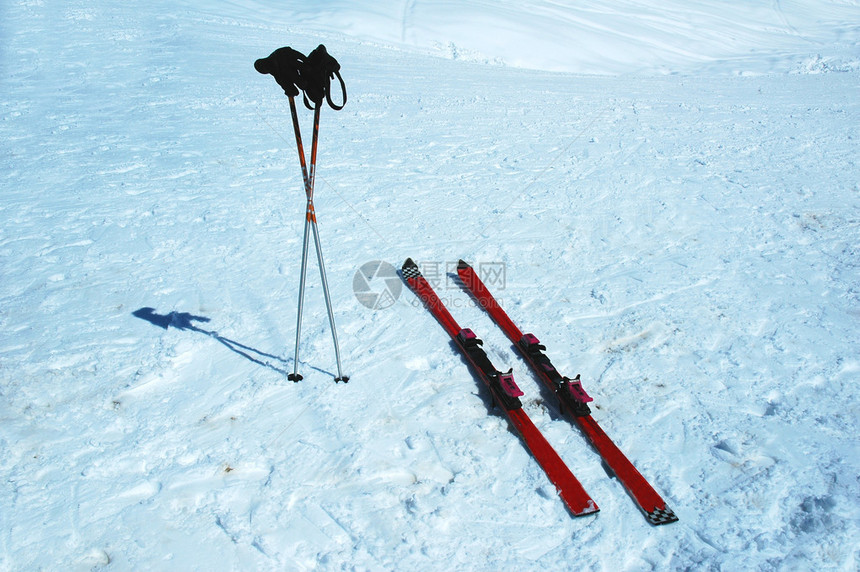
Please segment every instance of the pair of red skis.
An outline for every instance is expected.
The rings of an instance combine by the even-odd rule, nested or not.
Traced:
[[[587,403],[593,401],[582,388],[579,378],[571,379],[561,376],[543,352],[544,348],[533,334],[523,334],[501,307],[471,266],[461,260],[458,265],[458,275],[463,284],[517,347],[522,355],[545,384],[557,397],[561,408],[579,428],[652,525],[660,525],[678,521],[677,517],[661,497],[606,434],[592,417]],[[523,409],[519,397],[524,394],[516,385],[510,372],[503,373],[494,367],[481,347],[483,342],[470,330],[460,327],[412,259],[407,259],[402,268],[402,276],[455,342],[489,389],[495,403],[501,407],[529,450],[556,488],[563,501],[574,516],[581,516],[597,512],[599,508],[554,449],[536,427]]]

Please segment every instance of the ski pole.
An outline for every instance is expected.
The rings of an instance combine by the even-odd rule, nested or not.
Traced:
[[[287,376],[289,380],[297,382],[303,378],[298,371],[302,318],[307,269],[307,261],[310,218],[307,213],[311,206],[312,190],[304,153],[300,130],[300,126],[294,96],[290,95],[289,100],[295,135],[305,191],[308,201],[304,226],[301,262],[299,291],[294,359],[294,371]]]
[[[287,47],[278,49],[268,57],[255,62],[255,67],[259,72],[272,74],[288,96],[307,201],[303,237],[296,333],[294,369],[287,379],[296,382],[302,379],[298,369],[305,287],[306,283],[309,235],[312,231],[329,322],[333,340],[337,369],[335,380],[347,382],[349,378],[343,374],[335,321],[326,275],[313,198],[319,131],[319,121],[323,97],[334,110],[340,110],[346,102],[346,91],[344,82],[339,73],[339,65],[334,58],[327,54],[325,47],[321,45],[306,58],[300,53]],[[306,162],[295,100],[300,90],[304,92],[304,105],[314,111],[311,155],[310,166]],[[333,103],[330,93],[330,79],[338,77],[342,89],[343,103],[339,106]],[[308,98],[315,104],[311,108]]]
[[[314,125],[312,143],[310,167],[306,166],[297,115],[293,98],[291,98],[291,110],[293,114],[294,124],[305,186],[307,201],[304,228],[297,317],[294,370],[287,378],[292,381],[297,382],[303,378],[298,372],[304,294],[306,283],[308,250],[309,242],[309,230],[312,231],[329,322],[332,335],[337,367],[337,376],[334,381],[348,381],[348,377],[343,375],[334,315],[326,276],[321,244],[313,200],[318,142],[319,120],[321,106],[317,104],[314,111]]]
[[[312,144],[310,169],[308,175],[310,181],[306,184],[307,192],[307,202],[306,225],[310,224],[313,234],[323,292],[332,335],[338,375],[334,380],[348,382],[348,377],[343,375],[339,346],[333,309],[327,281],[323,256],[313,198],[315,183],[316,165],[321,102],[315,102]],[[307,244],[305,240],[303,259],[307,257]]]

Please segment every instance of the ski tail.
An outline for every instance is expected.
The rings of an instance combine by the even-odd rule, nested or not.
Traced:
[[[529,451],[542,468],[549,479],[553,484],[568,510],[575,516],[585,516],[600,511],[598,506],[543,435],[537,428],[522,408],[506,411],[508,418],[519,434]]]
[[[606,434],[592,416],[588,415],[575,418],[576,423],[603,459],[630,496],[643,513],[648,522],[654,525],[669,524],[679,519],[659,494]]]
[[[524,394],[516,385],[510,372],[504,374],[495,368],[481,347],[483,343],[469,328],[461,328],[440,299],[433,288],[421,273],[416,263],[410,258],[404,262],[401,272],[403,278],[457,345],[472,367],[490,391],[495,404],[501,408],[512,425],[517,431],[523,443],[554,485],[565,505],[574,517],[596,513],[599,508],[550,444],[524,411],[519,397]]]
[[[580,429],[652,525],[659,525],[674,522],[679,519],[656,491],[607,435],[593,418],[587,404],[593,400],[585,393],[578,375],[573,379],[562,376],[555,368],[544,352],[545,348],[533,334],[525,334],[517,327],[470,265],[461,259],[458,265],[458,274],[463,284],[505,333],[541,380],[558,398],[560,406]]]

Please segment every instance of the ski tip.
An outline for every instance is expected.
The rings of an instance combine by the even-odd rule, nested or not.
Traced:
[[[467,262],[462,259],[460,259],[458,263],[458,271],[467,269],[472,267],[467,263]]]
[[[411,258],[407,258],[403,265],[401,270],[402,274],[405,279],[416,278],[421,275],[421,274],[417,265]]]
[[[646,515],[647,520],[653,525],[655,526],[677,522],[679,519],[675,514],[667,505],[662,508],[655,509]]]

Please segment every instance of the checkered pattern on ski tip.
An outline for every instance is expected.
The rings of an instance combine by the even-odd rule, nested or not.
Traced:
[[[407,279],[416,278],[422,275],[421,274],[418,266],[413,263],[412,265],[407,265],[402,268],[402,272],[403,276]]]
[[[665,507],[662,509],[656,509],[647,515],[649,522],[654,525],[660,525],[678,521],[678,519],[674,512],[669,507]]]

